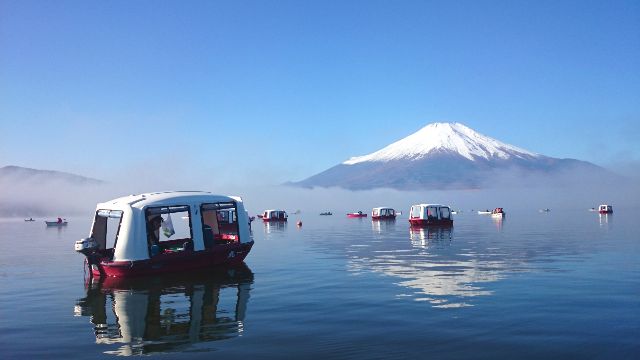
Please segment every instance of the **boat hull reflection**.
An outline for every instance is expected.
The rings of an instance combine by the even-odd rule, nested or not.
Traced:
[[[411,242],[414,247],[418,247],[425,248],[432,244],[437,243],[444,241],[450,241],[452,238],[452,226],[431,226],[429,227],[410,227],[410,236]]]
[[[90,320],[93,325],[97,344],[116,345],[121,346],[104,352],[119,355],[138,355],[162,352],[184,351],[197,343],[209,342],[232,338],[242,334],[253,274],[246,264],[233,267],[215,268],[197,273],[186,273],[129,279],[108,278],[87,284],[87,295],[76,302],[76,316],[90,316]]]
[[[278,232],[284,232],[287,228],[288,223],[287,222],[277,221],[271,221],[267,222],[264,222],[264,232],[267,234]]]

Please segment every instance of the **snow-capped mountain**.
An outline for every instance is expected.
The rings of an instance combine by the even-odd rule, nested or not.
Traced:
[[[335,186],[350,189],[367,189],[383,187],[405,190],[412,189],[479,188],[488,186],[492,179],[506,179],[525,178],[535,173],[547,177],[575,170],[604,174],[606,170],[587,162],[571,159],[560,159],[544,156],[497,140],[479,133],[460,123],[433,123],[402,139],[368,155],[352,157],[340,164],[292,185],[307,187],[330,187]]]
[[[459,123],[434,123],[428,125],[411,135],[371,154],[352,158],[344,162],[345,165],[351,165],[368,161],[380,162],[391,161],[404,159],[409,160],[420,160],[435,152],[448,152],[458,154],[472,161],[482,158],[487,160],[496,159],[508,159],[514,157],[524,159],[530,159],[540,157],[540,155],[499,141],[478,133],[464,125]]]

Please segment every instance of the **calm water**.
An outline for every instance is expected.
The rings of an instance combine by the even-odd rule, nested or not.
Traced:
[[[73,251],[73,242],[89,233],[90,219],[71,219],[68,228],[45,228],[43,221],[0,220],[0,349],[2,358],[94,358],[144,354],[172,358],[202,358],[242,356],[253,358],[301,357],[343,359],[368,359],[419,358],[454,359],[539,358],[622,359],[640,358],[640,227],[636,212],[621,210],[607,217],[585,211],[512,212],[501,222],[468,212],[457,216],[453,230],[438,229],[410,232],[404,216],[395,222],[372,223],[370,219],[348,219],[339,214],[324,217],[308,213],[291,216],[292,223],[284,225],[253,223],[256,243],[243,268],[213,270],[189,277],[179,275],[128,282],[84,285],[83,257]],[[294,226],[297,219],[305,221],[301,229]]]

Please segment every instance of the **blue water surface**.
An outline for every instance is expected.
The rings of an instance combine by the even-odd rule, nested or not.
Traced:
[[[204,270],[197,274],[178,274],[113,284],[85,283],[83,257],[73,251],[73,242],[87,235],[91,218],[70,219],[67,228],[46,228],[43,221],[25,222],[21,219],[0,220],[0,354],[4,359],[49,358],[108,358],[118,355],[147,355],[168,358],[238,358],[274,359],[299,357],[338,359],[486,359],[507,358],[530,359],[632,359],[640,356],[640,223],[631,211],[602,216],[588,211],[553,211],[546,213],[515,211],[500,221],[468,211],[456,216],[453,229],[439,228],[410,230],[406,218],[400,217],[394,222],[373,222],[369,219],[350,219],[342,215],[324,216],[305,212],[290,217],[290,224],[252,223],[255,245],[243,268]],[[303,220],[303,227],[296,227],[295,220]]]

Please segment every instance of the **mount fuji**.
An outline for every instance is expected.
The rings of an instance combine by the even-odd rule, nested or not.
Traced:
[[[552,182],[554,178],[575,174],[603,177],[609,174],[607,170],[588,162],[572,159],[562,159],[545,156],[505,143],[479,133],[460,123],[433,123],[404,138],[368,155],[352,157],[344,162],[299,182],[288,183],[291,185],[305,187],[340,187],[353,190],[360,190],[378,188],[391,188],[401,190],[442,189],[477,189],[499,184],[519,184],[536,179],[544,179]]]

